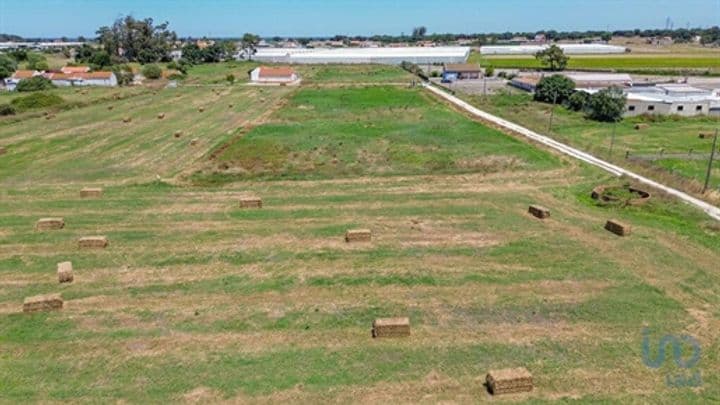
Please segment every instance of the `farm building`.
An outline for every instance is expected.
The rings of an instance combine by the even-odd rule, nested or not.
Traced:
[[[470,79],[479,79],[482,75],[481,69],[478,65],[474,64],[445,64],[443,71],[443,81],[450,81]]]
[[[626,48],[619,46],[600,44],[557,44],[565,53],[570,55],[601,54],[621,54],[626,52]],[[547,49],[550,45],[498,45],[494,46],[481,46],[480,53],[484,55],[533,55],[540,51]]]
[[[720,96],[715,92],[684,85],[676,85],[671,84],[649,87],[635,87],[626,91],[627,99],[625,116],[631,117],[645,114],[652,115],[668,115],[691,116],[706,115],[720,113]]]
[[[66,66],[60,69],[60,71],[65,74],[87,73],[91,70],[89,66]]]
[[[53,84],[60,87],[69,86],[94,86],[113,87],[118,85],[116,76],[113,72],[107,71],[102,71],[98,72],[77,72],[73,73],[53,72],[44,74],[44,76],[51,80]]]
[[[259,48],[253,59],[264,62],[273,63],[300,64],[383,64],[398,65],[405,61],[417,64],[442,64],[465,63],[470,55],[470,47],[380,47],[376,48],[341,48],[337,49],[323,48],[319,49],[297,48]]]
[[[262,66],[250,71],[250,80],[255,83],[274,84],[286,84],[298,82],[299,78],[295,70],[289,67],[272,67]]]
[[[597,89],[611,87],[619,87],[624,88],[633,86],[633,79],[629,74],[613,73],[566,72],[557,73],[558,74],[566,77],[573,81],[577,89]],[[510,85],[526,91],[533,92],[538,82],[545,76],[542,74],[524,74],[516,77],[510,81]]]
[[[43,72],[31,70],[17,70],[13,75],[5,79],[5,83],[6,89],[10,91],[14,91],[18,83],[22,80],[34,77],[43,74]]]

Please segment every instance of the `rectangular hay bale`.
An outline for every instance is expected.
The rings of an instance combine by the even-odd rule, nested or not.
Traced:
[[[636,124],[634,127],[635,130],[642,130],[646,129],[650,127],[649,124],[645,124],[641,123],[640,124]]]
[[[90,236],[88,237],[83,237],[78,240],[78,246],[81,248],[98,248],[102,249],[108,246],[108,241],[107,237],[103,236]]]
[[[374,338],[395,337],[405,337],[410,336],[410,322],[408,317],[401,317],[399,318],[381,318],[377,319],[373,322],[372,335]]]
[[[354,242],[370,242],[372,238],[371,230],[367,229],[356,229],[354,230],[350,230],[346,231],[345,238],[346,243]]]
[[[544,207],[537,205],[530,205],[528,210],[530,214],[540,219],[550,218],[550,210]]]
[[[81,189],[80,194],[81,198],[97,198],[102,197],[103,192],[103,188],[85,188]]]
[[[65,225],[64,218],[42,218],[37,221],[35,226],[36,230],[56,230],[63,229]]]
[[[262,199],[258,197],[244,197],[240,199],[240,207],[243,208],[262,208]]]
[[[533,387],[533,380],[532,376],[528,370],[522,367],[519,368],[505,369],[489,371],[486,377],[486,381],[488,388],[493,395],[497,395],[532,391]]]
[[[611,219],[606,222],[605,229],[619,236],[628,236],[631,232],[631,226],[616,220]]]
[[[23,305],[23,312],[36,312],[43,311],[58,310],[63,307],[63,300],[58,292],[53,294],[41,295],[25,298]]]
[[[59,283],[67,283],[74,281],[72,262],[62,262],[57,264],[57,272]]]

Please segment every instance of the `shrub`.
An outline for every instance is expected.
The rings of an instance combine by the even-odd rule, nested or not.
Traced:
[[[148,64],[150,65],[145,65],[142,70],[142,73],[145,78],[153,80],[155,79],[159,79],[162,75],[162,70],[158,65],[154,64]]]
[[[489,66],[485,68],[485,76],[488,77],[493,77],[495,73],[495,69],[493,66]]]
[[[590,97],[588,93],[580,91],[577,91],[570,96],[566,102],[566,107],[573,111],[583,111],[586,107]]]
[[[132,84],[134,78],[134,74],[130,65],[116,65],[113,69],[114,74],[115,74],[118,81],[118,86],[126,86]]]
[[[607,122],[615,122],[621,120],[625,110],[626,96],[620,88],[614,87],[601,90],[591,96],[587,104],[588,112],[588,116],[592,119]]]
[[[36,76],[31,78],[22,80],[17,84],[16,90],[19,92],[29,92],[45,90],[55,88],[55,85],[48,79],[44,77],[40,76]]]
[[[16,98],[11,101],[11,106],[17,111],[23,111],[27,110],[45,108],[62,105],[64,102],[63,98],[55,94],[49,93],[39,92],[25,96]]]
[[[235,76],[232,74],[228,74],[226,77],[226,79],[229,84],[233,84],[235,81]]]
[[[559,104],[563,103],[573,94],[575,87],[575,83],[570,79],[561,75],[553,75],[551,76],[542,78],[538,83],[536,88],[534,97],[536,101]]]
[[[16,114],[16,110],[12,105],[8,104],[0,104],[0,116],[5,116],[14,115]]]
[[[430,73],[430,77],[436,78],[440,76],[440,72],[436,70],[435,70]]]

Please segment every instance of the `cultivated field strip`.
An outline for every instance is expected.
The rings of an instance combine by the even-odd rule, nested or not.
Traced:
[[[0,325],[4,331],[1,375],[7,397],[40,400],[92,398],[143,401],[195,399],[248,401],[382,399],[396,390],[413,402],[467,397],[469,401],[486,396],[479,381],[490,368],[524,365],[532,369],[537,381],[532,398],[593,397],[619,400],[632,393],[658,399],[665,381],[641,363],[638,353],[642,326],[691,331],[709,348],[717,344],[716,317],[707,325],[686,314],[704,314],[718,303],[715,238],[705,239],[665,229],[662,224],[643,221],[642,212],[605,209],[577,203],[586,186],[566,187],[577,174],[568,169],[565,177],[542,172],[481,175],[407,176],[316,181],[239,182],[220,189],[185,189],[160,183],[107,187],[101,200],[82,200],[73,185],[6,191],[0,203]],[[369,337],[372,319],[385,316],[410,316],[413,334],[407,340],[375,341]],[[61,313],[19,314],[25,296],[60,291],[66,301]],[[635,225],[633,237],[621,239],[601,229],[606,216],[619,216]],[[111,245],[103,251],[78,251],[77,237],[97,234],[107,235]],[[66,229],[44,232],[32,230],[37,217],[63,215]],[[345,244],[344,231],[359,226],[373,230],[372,243]],[[73,260],[76,281],[68,285],[57,285],[55,263]],[[530,202],[552,207],[552,218],[541,222],[526,213]],[[264,205],[260,210],[241,210],[237,202],[242,195],[261,195]],[[709,381],[715,379],[710,361],[701,364]],[[682,205],[671,208],[692,216]],[[617,395],[605,389],[612,384]]]

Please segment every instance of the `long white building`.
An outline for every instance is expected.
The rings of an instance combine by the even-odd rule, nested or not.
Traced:
[[[384,64],[397,65],[405,61],[417,64],[425,64],[462,63],[466,62],[470,54],[470,47],[386,47],[382,48],[341,48],[337,49],[321,48],[259,48],[252,58],[262,62],[271,63],[300,64]]]
[[[626,48],[621,46],[617,46],[601,44],[557,44],[566,54],[573,55],[611,54],[621,54],[626,52]],[[481,46],[480,53],[484,55],[533,55],[540,51],[547,49],[551,45],[500,45],[496,46]]]

